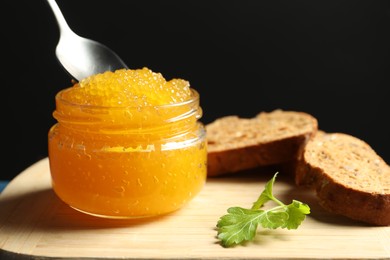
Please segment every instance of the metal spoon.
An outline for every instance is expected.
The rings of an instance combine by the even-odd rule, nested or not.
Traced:
[[[128,68],[126,64],[121,60],[119,56],[106,46],[98,42],[85,38],[81,37],[73,32],[68,25],[60,9],[55,0],[47,0],[57,20],[60,31],[60,38],[56,50],[56,55],[58,60],[69,74],[75,79],[79,81],[91,75],[108,71],[112,71],[123,68]]]

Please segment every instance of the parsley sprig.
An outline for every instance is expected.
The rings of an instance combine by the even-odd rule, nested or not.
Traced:
[[[297,229],[305,218],[307,214],[310,214],[310,207],[306,204],[296,200],[287,205],[276,198],[273,194],[273,188],[276,177],[278,173],[275,173],[272,179],[268,181],[262,193],[254,203],[251,209],[247,209],[240,207],[232,207],[227,210],[228,213],[220,218],[217,224],[218,237],[221,241],[221,245],[224,247],[230,247],[244,242],[253,240],[257,232],[258,225],[260,225],[264,228],[273,229],[280,228]],[[261,209],[267,201],[272,201],[278,205],[274,207],[264,210]]]

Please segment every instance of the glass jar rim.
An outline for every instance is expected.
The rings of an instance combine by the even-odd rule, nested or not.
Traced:
[[[62,95],[64,92],[68,91],[73,87],[71,87],[60,90],[56,95],[55,98],[56,101],[60,102],[65,105],[75,107],[90,109],[115,109],[119,110],[138,109],[140,108],[145,109],[149,108],[160,109],[176,107],[178,107],[190,104],[194,102],[198,102],[200,97],[199,93],[193,88],[190,88],[191,93],[191,97],[187,100],[179,102],[167,104],[158,105],[138,106],[102,106],[98,105],[82,104],[72,102],[63,98]]]

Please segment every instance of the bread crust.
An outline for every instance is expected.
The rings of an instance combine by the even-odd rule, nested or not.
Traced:
[[[317,120],[312,116],[306,113],[294,111],[275,110],[270,112],[261,112],[253,118],[241,118],[237,116],[229,116],[220,118],[206,126],[208,141],[208,176],[210,177],[234,173],[258,167],[284,163],[296,160],[302,153],[304,146],[308,141],[316,132],[318,128]]]
[[[297,185],[305,185],[315,189],[320,205],[329,211],[345,216],[352,219],[365,222],[371,224],[382,226],[390,225],[390,188],[388,180],[390,181],[390,166],[386,164],[380,156],[367,144],[358,138],[342,133],[334,133],[328,134],[320,131],[317,136],[307,144],[303,155],[297,164],[295,179]],[[334,158],[327,157],[327,150],[336,147],[347,150],[348,151],[334,150]],[[355,154],[355,157],[345,158],[344,153]],[[380,183],[379,187],[376,183]]]

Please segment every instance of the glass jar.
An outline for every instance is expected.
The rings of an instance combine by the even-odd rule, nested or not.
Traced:
[[[110,218],[133,218],[155,216],[175,211],[191,200],[202,188],[206,179],[206,169],[207,151],[204,126],[199,120],[202,115],[202,111],[199,105],[199,94],[191,88],[192,98],[186,102],[157,106],[135,107],[105,107],[74,104],[62,99],[62,94],[70,89],[65,89],[56,94],[56,109],[53,114],[57,122],[49,131],[49,159],[53,188],[58,197],[73,208],[92,215]]]

